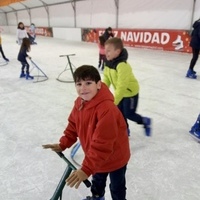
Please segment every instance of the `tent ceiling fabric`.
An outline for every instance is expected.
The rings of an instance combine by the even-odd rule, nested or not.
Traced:
[[[68,3],[78,1],[85,1],[83,0],[2,0],[4,1],[0,1],[0,12],[10,12],[14,10],[15,11],[30,8],[30,9],[36,7],[40,7],[46,5],[48,6],[58,4],[64,3]]]
[[[0,3],[0,7],[5,6],[7,6],[13,3],[24,1],[25,0],[1,0]]]

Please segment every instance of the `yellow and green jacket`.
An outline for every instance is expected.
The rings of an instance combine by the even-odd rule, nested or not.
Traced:
[[[103,81],[108,87],[113,86],[114,92],[114,102],[117,106],[119,104],[121,100],[125,97],[131,97],[137,95],[139,92],[139,84],[133,73],[132,69],[129,63],[127,63],[128,54],[126,49],[124,48],[118,57],[111,61],[107,61],[105,64]]]

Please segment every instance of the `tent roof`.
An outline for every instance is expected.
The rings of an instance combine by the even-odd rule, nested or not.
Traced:
[[[6,6],[0,6],[0,13],[4,13],[16,11],[22,10],[35,8],[42,7],[46,6],[55,5],[61,4],[74,2],[79,1],[85,1],[83,0],[26,0],[24,1],[19,2],[15,3],[12,3]]]

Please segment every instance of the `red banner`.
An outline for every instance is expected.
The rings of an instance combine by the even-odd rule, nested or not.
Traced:
[[[120,37],[124,43],[125,46],[129,46],[139,48],[151,49],[164,50],[170,51],[185,52],[191,52],[191,49],[189,45],[190,40],[190,36],[188,32],[184,30],[155,30],[123,29],[113,29],[114,36],[116,37]],[[82,29],[82,40],[88,42],[98,42],[98,37],[103,34],[104,30],[102,29]]]
[[[53,32],[51,27],[36,27],[35,31],[36,33],[36,35],[46,36],[47,37],[53,37]],[[25,27],[27,32],[29,32],[29,27],[25,26],[27,27]]]

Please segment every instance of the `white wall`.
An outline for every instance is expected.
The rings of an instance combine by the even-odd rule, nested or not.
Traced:
[[[0,24],[3,25],[1,26],[6,25],[6,15],[4,13],[0,13]]]
[[[43,8],[39,8],[33,9],[31,11],[32,22],[37,26],[40,27],[38,26],[48,27],[49,25],[48,19],[47,15],[48,16],[46,11],[44,7]],[[28,23],[29,24],[23,23],[27,26],[31,25]]]
[[[109,26],[116,27],[116,14],[114,0],[100,0],[102,1],[97,0],[93,0],[91,1],[87,1],[77,2],[77,27],[87,27],[89,28],[94,27],[98,28],[107,27]]]
[[[15,25],[16,26],[18,22],[18,18],[17,20],[16,16],[14,12],[9,13],[7,14],[8,24],[10,26],[14,26]]]
[[[49,7],[50,19],[50,26],[53,27],[73,27],[75,26],[74,13],[73,9],[71,4],[67,3],[69,4],[58,5],[52,6]]]
[[[53,37],[61,39],[69,40],[74,41],[81,41],[81,28],[53,28]]]
[[[199,19],[200,17],[200,0],[197,0],[196,3],[195,11],[194,15],[194,19]]]
[[[23,11],[18,12],[18,20],[17,25],[18,23],[18,22],[22,22],[27,25],[30,25],[30,17],[27,11],[25,10]]]
[[[160,0],[151,0],[153,1],[145,0],[120,0],[119,19],[119,27],[124,28],[140,28],[145,29],[143,28],[152,29],[189,29],[190,25],[192,13],[191,12],[192,10],[193,0],[164,0],[166,1]],[[199,1],[200,3],[200,0],[196,0]]]

